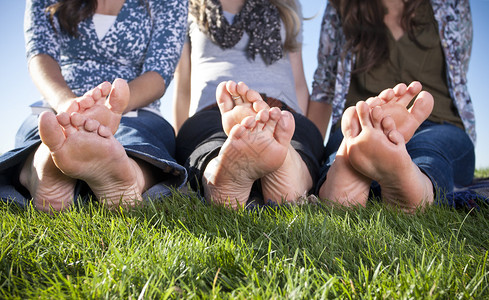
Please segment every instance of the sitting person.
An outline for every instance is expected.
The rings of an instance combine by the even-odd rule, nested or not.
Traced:
[[[279,203],[292,203],[315,189],[319,171],[319,161],[323,154],[323,143],[319,132],[312,122],[305,117],[309,95],[302,65],[300,9],[296,0],[252,1],[208,0],[204,1],[192,0],[189,14],[188,38],[175,74],[175,120],[178,131],[177,140],[177,161],[187,167],[192,188],[200,191],[208,201],[235,208],[245,206],[252,201],[259,204],[269,200]],[[247,83],[227,81],[234,78]]]
[[[411,158],[405,146],[419,127],[426,119],[432,111],[434,102],[433,97],[428,93],[424,91],[420,93],[421,85],[417,82],[413,82],[408,88],[403,84],[399,84],[393,89],[384,90],[378,97],[369,99],[365,102],[361,101],[354,106],[347,109],[343,115],[341,127],[343,139],[330,168],[328,168],[324,184],[321,185],[319,194],[322,199],[327,199],[340,204],[348,206],[359,204],[365,206],[367,202],[372,181],[376,181],[382,189],[382,195],[386,203],[402,209],[409,212],[433,203],[434,189],[430,179],[424,174]],[[419,93],[415,101],[409,111],[405,108],[414,96]]]
[[[19,129],[16,148],[0,157],[0,197],[5,201],[14,201],[24,206],[32,197],[35,208],[45,211],[68,209],[78,198],[92,195],[107,207],[132,206],[141,202],[144,197],[152,197],[169,192],[168,186],[179,187],[186,181],[186,170],[175,162],[175,138],[173,128],[159,113],[159,99],[171,81],[184,39],[188,3],[182,0],[162,1],[119,0],[110,2],[91,0],[81,1],[33,0],[27,2],[25,26],[26,44],[30,74],[45,100],[47,109],[55,111],[30,116]]]
[[[407,152],[405,145],[432,110],[434,101],[432,95],[424,91],[420,93],[421,85],[415,81],[408,89],[403,83],[398,85],[393,89],[386,89],[377,97],[358,102],[356,106],[347,109],[342,120],[342,129],[344,138],[333,163],[327,174],[326,181],[321,188],[321,193],[330,199],[345,205],[366,204],[371,182],[375,180],[380,184],[388,203],[407,211],[430,204],[433,200],[433,187],[430,181],[413,162]],[[235,92],[233,82],[227,82],[224,89],[218,89],[217,99],[222,117],[222,125],[228,136],[218,153],[207,165],[204,175],[204,191],[207,199],[223,199],[229,201],[249,194],[254,181],[261,179],[266,184],[271,183],[262,179],[274,173],[302,171],[293,165],[284,167],[294,128],[293,116],[287,111],[281,111],[277,107],[269,108],[256,91],[250,90],[241,82],[239,96],[232,96]],[[272,189],[279,195],[284,189],[284,185],[293,185],[288,182],[272,185],[262,185],[265,194],[266,189]],[[419,93],[409,111],[406,107],[412,98]]]
[[[475,140],[474,113],[467,87],[466,73],[470,56],[472,29],[469,1],[430,1],[426,0],[406,1],[356,1],[330,0],[325,11],[322,27],[317,69],[315,74],[308,116],[318,127],[324,135],[332,113],[332,129],[325,149],[328,160],[324,165],[320,182],[319,197],[350,205],[365,204],[365,197],[354,197],[346,201],[342,195],[332,195],[328,192],[333,182],[328,182],[333,160],[346,151],[342,145],[344,134],[340,127],[342,116],[350,118],[351,112],[347,113],[348,107],[354,107],[359,99],[366,99],[399,82],[420,81],[409,87],[411,91],[405,105],[421,90],[419,84],[434,97],[434,107],[418,128],[405,137],[407,152],[421,172],[424,182],[431,182],[432,192],[424,191],[428,198],[407,200],[411,196],[394,194],[389,187],[380,185],[380,197],[393,203],[400,201],[409,206],[423,205],[454,191],[454,187],[470,184],[473,178],[475,166],[474,144]],[[376,180],[381,174],[371,174],[370,179]],[[379,193],[378,185],[373,183],[373,190]]]

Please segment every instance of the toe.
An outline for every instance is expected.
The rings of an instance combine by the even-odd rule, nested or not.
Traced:
[[[418,122],[420,124],[430,115],[433,109],[434,104],[434,100],[432,95],[426,91],[422,91],[418,96],[415,101],[413,105],[409,110],[409,111],[414,117]]]
[[[233,140],[234,139],[240,139],[246,133],[247,129],[246,127],[240,124],[237,124],[232,127],[232,128],[229,135],[229,139]]]
[[[231,111],[234,106],[234,104],[232,100],[232,95],[229,91],[231,88],[231,90],[235,90],[235,83],[231,81],[226,82],[222,81],[218,86],[216,90],[216,100],[220,110],[221,114],[223,114],[226,112]]]
[[[391,142],[398,146],[399,146],[403,147],[405,144],[403,135],[398,131],[397,130],[393,130],[389,132],[388,137]]]
[[[268,112],[268,119],[266,122],[265,127],[273,132],[274,132],[277,125],[282,116],[280,109],[276,107],[272,107]]]
[[[88,119],[85,121],[84,128],[85,130],[89,132],[93,132],[97,131],[100,125],[101,124],[97,121],[92,119]]]
[[[112,86],[113,85],[109,82],[106,81],[102,83],[97,87],[99,88],[101,93],[101,97],[103,98],[107,97],[110,93]]]
[[[111,130],[108,127],[101,125],[98,127],[98,131],[97,131],[100,136],[106,138],[108,138],[113,135],[112,134]]]
[[[353,106],[346,109],[342,117],[341,124],[341,129],[344,136],[346,138],[356,137],[360,133],[361,129],[360,125],[356,111],[356,107],[353,107]]]
[[[78,131],[77,130],[75,127],[74,128],[71,122],[71,118],[69,114],[64,112],[61,113],[56,116],[56,118],[59,126],[60,125],[61,125],[64,131],[66,136],[68,136]]]
[[[118,78],[113,81],[112,88],[109,95],[107,99],[107,107],[113,112],[118,114],[122,114],[126,109],[130,99],[130,92],[129,87],[126,81],[122,79]]]
[[[295,128],[295,122],[294,118],[290,112],[286,111],[282,111],[281,116],[275,128],[274,136],[275,138],[281,145],[287,146],[289,145],[292,138]]]
[[[380,99],[386,102],[392,101],[395,97],[395,93],[393,89],[391,88],[390,88],[382,91],[378,96]]]
[[[365,128],[372,127],[372,123],[371,122],[369,108],[367,104],[363,101],[359,101],[356,106],[356,109],[359,120],[362,128]]]
[[[257,125],[257,120],[252,116],[247,116],[241,121],[241,125],[250,130],[253,130]]]
[[[257,112],[264,109],[268,109],[270,108],[268,104],[264,101],[262,97],[257,91],[253,90],[248,90],[246,93],[245,98],[248,102],[252,103],[253,107],[253,109]]]
[[[83,111],[93,106],[95,102],[94,98],[90,95],[86,94],[79,99],[77,101],[79,105],[80,111]]]
[[[368,107],[372,108],[376,106],[379,106],[386,103],[379,97],[370,97],[365,102],[370,106]]]
[[[268,122],[268,121],[270,117],[270,110],[267,108],[264,109],[259,111],[256,116],[255,119],[258,121],[263,123]]]
[[[72,113],[71,116],[71,125],[74,127],[79,128],[83,128],[84,126],[85,120],[86,122],[86,117],[79,113]]]
[[[421,90],[422,86],[419,82],[415,81],[414,80],[407,88],[404,94],[400,96],[399,100],[398,101],[402,106],[407,107],[411,101]]]
[[[387,116],[382,119],[381,123],[384,134],[388,135],[391,131],[396,130],[396,127],[395,122],[392,117],[388,116]]]
[[[406,93],[407,89],[407,88],[406,84],[402,83],[398,83],[393,89],[394,92],[396,97],[400,97]]]
[[[43,112],[39,117],[39,133],[42,141],[52,152],[56,151],[61,148],[66,138],[60,125],[54,113],[50,112]]]
[[[248,86],[243,82],[238,82],[236,89],[237,94],[243,97],[245,97],[247,92],[250,90]]]
[[[379,129],[381,128],[381,122],[384,117],[384,114],[382,109],[380,106],[376,106],[371,110],[372,122],[374,128]]]

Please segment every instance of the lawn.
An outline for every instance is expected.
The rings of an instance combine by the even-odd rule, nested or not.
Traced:
[[[440,298],[444,299],[489,298],[489,206],[483,206],[478,210],[455,210],[445,207],[434,206],[417,215],[408,215],[373,202],[366,208],[344,209],[311,204],[288,207],[234,211],[202,204],[197,198],[176,195],[137,209],[111,212],[97,205],[85,205],[54,217],[31,209],[23,210],[0,203],[0,298],[95,298],[154,299],[177,298],[228,298],[256,299],[283,298],[302,299],[325,298]],[[488,170],[477,171],[479,176],[488,176]]]

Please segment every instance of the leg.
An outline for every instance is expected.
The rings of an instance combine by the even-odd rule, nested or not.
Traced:
[[[356,107],[361,127],[361,133],[346,140],[347,152],[352,166],[365,176],[378,182],[382,190],[382,196],[388,203],[399,207],[409,212],[418,207],[422,207],[432,203],[434,195],[431,181],[413,162],[406,149],[403,135],[397,131],[393,118],[385,117],[381,108],[376,106],[370,114],[368,105],[364,102],[359,102]]]
[[[50,206],[55,210],[62,210],[68,207],[73,199],[73,191],[76,180],[65,175],[57,168],[52,160],[49,149],[42,143],[37,150],[26,160],[20,174],[19,180],[23,186],[27,188],[34,200],[34,205],[39,209],[45,211],[50,211]],[[129,101],[129,88],[126,82],[121,79],[116,79],[112,86],[107,81],[101,84],[78,99],[78,110],[88,117],[94,118],[108,127],[109,127],[113,134],[118,128],[121,116]]]
[[[73,200],[76,180],[62,173],[55,165],[51,157],[49,148],[45,144],[41,144],[34,153],[29,156],[21,170],[19,177],[20,182],[29,192],[33,199],[33,203],[36,208],[49,213],[52,209],[56,211],[61,211],[67,209],[71,204]]]
[[[354,107],[349,107],[345,112],[342,118],[342,129],[344,138],[338,150],[334,161],[327,174],[326,180],[319,190],[319,197],[322,199],[327,199],[336,203],[347,206],[354,206],[359,204],[363,206],[367,203],[371,180],[359,172],[351,165],[347,151],[347,146],[348,141],[358,135],[361,130],[360,124]]]
[[[85,118],[80,114],[75,113],[70,117],[65,112],[56,117],[51,113],[43,113],[40,117],[40,133],[42,141],[50,149],[53,160],[57,167],[66,175],[72,178],[80,179],[86,182],[100,201],[104,201],[110,207],[121,205],[133,206],[141,200],[141,195],[145,185],[145,175],[136,162],[128,157],[123,147],[113,136],[110,129],[102,125],[97,121]]]
[[[282,113],[279,118],[274,112],[270,118],[269,111],[259,111],[260,120],[256,122],[254,116],[248,116],[240,124],[233,126],[228,138],[221,149],[218,156],[210,161],[204,172],[203,181],[205,198],[218,204],[229,205],[234,208],[244,205],[248,199],[253,182],[258,179],[278,169],[283,163],[287,155],[293,131],[284,129],[282,125],[276,125],[281,121]]]
[[[446,193],[452,193],[455,186],[465,186],[472,182],[475,166],[474,146],[466,132],[462,129],[450,124],[439,124],[426,121],[418,130],[410,141],[406,145],[407,150],[413,161],[432,181],[441,197]]]
[[[276,170],[264,176],[261,180],[262,191],[264,199],[269,200],[273,200],[279,203],[286,202],[295,202],[299,197],[307,195],[307,194],[314,184],[309,169],[299,153],[294,148],[289,141],[287,148],[287,154],[281,166]],[[295,123],[293,115],[289,112],[285,111],[280,111],[277,107],[270,109],[270,118],[277,121],[277,128],[276,132],[289,135],[293,134],[295,129]]]
[[[265,176],[261,180],[262,188],[265,199],[272,199],[281,202],[283,198],[292,202],[309,191],[313,184],[311,176],[306,165],[297,151],[289,143],[287,155],[283,165],[275,171]],[[217,101],[219,105],[222,116],[222,122],[225,133],[228,133],[230,128],[248,116],[255,116],[258,120],[261,116],[255,112],[269,107],[262,99],[258,92],[249,89],[243,82],[236,84],[230,80],[226,83],[221,83],[217,90]],[[278,122],[278,132],[286,132],[286,135],[294,131],[294,120],[292,115],[288,112],[281,112],[277,108],[270,110],[270,117],[274,122]]]
[[[326,181],[321,187],[319,193],[320,198],[325,198],[345,204],[366,204],[370,183],[370,179],[354,169],[349,161],[345,140],[350,140],[360,134],[361,128],[355,108],[348,108],[345,112],[342,119],[342,129],[344,138],[337,152],[335,160],[328,172]],[[408,88],[403,84],[399,84],[392,89],[387,89],[380,93],[378,97],[369,98],[366,102],[371,110],[380,105],[385,115],[388,115],[394,119],[397,129],[403,136],[406,142],[410,139],[416,130],[424,120],[428,117],[432,110],[434,102],[433,97],[427,92],[420,92],[422,87],[419,82],[412,82]],[[418,95],[410,109],[405,109],[418,92]]]

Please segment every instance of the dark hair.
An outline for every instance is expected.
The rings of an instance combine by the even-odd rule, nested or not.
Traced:
[[[61,0],[47,7],[46,10],[49,14],[51,24],[54,29],[53,21],[54,15],[57,14],[58,21],[62,31],[64,31],[69,34],[73,36],[78,36],[78,31],[77,27],[80,22],[85,19],[92,16],[95,12],[97,7],[97,0]]]
[[[59,0],[58,2],[47,7],[45,11],[49,13],[50,22],[54,29],[53,19],[55,14],[57,15],[58,21],[62,31],[63,31],[74,37],[78,36],[78,24],[85,19],[91,17],[95,12],[97,8],[97,0]],[[150,13],[149,5],[147,0],[140,0],[141,4],[146,6],[147,11]]]
[[[355,73],[367,71],[388,59],[389,53],[387,39],[388,29],[384,22],[384,17],[386,13],[386,9],[381,0],[330,0],[330,2],[336,9],[340,16],[344,33],[346,38],[346,49],[350,49],[362,58],[362,65],[356,66]],[[417,40],[415,36],[415,28],[421,23],[415,19],[415,10],[427,0],[404,0],[404,10],[401,19],[401,25],[404,31],[407,32],[409,38],[419,46],[424,48]]]

